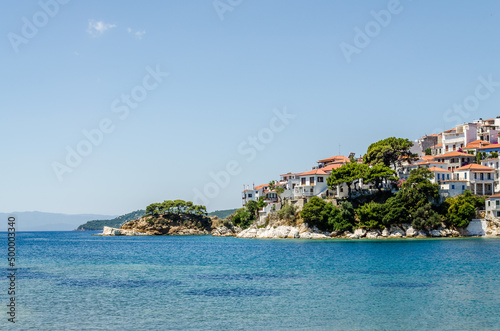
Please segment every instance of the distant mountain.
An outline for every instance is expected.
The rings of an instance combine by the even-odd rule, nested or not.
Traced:
[[[70,231],[75,229],[79,225],[88,221],[98,219],[108,219],[116,217],[116,215],[84,214],[67,214],[51,213],[32,211],[34,212],[24,212],[0,213],[0,231],[7,231],[7,220],[9,216],[16,216],[16,231]]]
[[[78,226],[77,231],[98,231],[103,230],[103,227],[106,226],[118,228],[125,223],[140,218],[145,214],[145,210],[138,210],[112,219],[102,220],[95,220],[89,221],[82,225]]]
[[[227,210],[217,210],[213,212],[209,213],[208,212],[208,216],[216,216],[221,219],[227,218],[229,216],[235,212],[236,212],[237,209],[229,209]]]

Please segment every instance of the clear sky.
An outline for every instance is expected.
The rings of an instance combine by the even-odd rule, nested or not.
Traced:
[[[469,2],[433,1],[313,1],[283,0],[83,1],[44,0],[38,1],[2,1],[0,7],[0,86],[2,94],[0,185],[0,212],[39,210],[44,212],[123,214],[169,198],[205,202],[209,210],[240,207],[243,184],[264,184],[284,173],[310,170],[317,160],[339,154],[363,154],[370,143],[391,136],[413,139],[454,127],[457,123],[500,115],[500,40],[500,3],[493,1]],[[481,98],[473,98],[482,83]]]

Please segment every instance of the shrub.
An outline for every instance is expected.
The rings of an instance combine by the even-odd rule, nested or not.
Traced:
[[[297,209],[294,205],[290,204],[285,204],[277,213],[277,214],[280,219],[293,220],[295,219],[295,216]]]
[[[386,212],[386,206],[383,204],[376,203],[372,201],[367,203],[356,209],[356,214],[359,220],[359,227],[365,228],[380,229],[384,229],[383,219]]]

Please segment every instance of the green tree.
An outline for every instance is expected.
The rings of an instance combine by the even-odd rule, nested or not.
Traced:
[[[329,217],[327,221],[328,225],[335,231],[352,231],[355,221],[355,214],[352,203],[345,201],[341,203],[340,208],[338,208],[332,205],[332,212],[330,212]]]
[[[416,229],[430,229],[441,224],[442,218],[432,207],[432,203],[427,203],[426,205],[422,206],[417,209],[412,216],[413,220],[411,224]]]
[[[325,229],[326,225],[324,221],[324,215],[323,211],[325,207],[326,203],[323,199],[319,198],[320,197],[313,196],[304,206],[301,212],[301,216],[303,220],[311,226],[316,226],[321,229]]]
[[[352,194],[351,186],[354,181],[365,178],[369,167],[365,164],[359,164],[355,162],[351,162],[345,164],[337,169],[333,169],[330,175],[327,179],[327,184],[332,190],[339,185],[346,184],[348,188],[348,198],[351,198]]]
[[[432,155],[432,153],[431,148],[427,148],[426,150],[425,148],[425,155]]]
[[[386,205],[374,202],[375,201],[371,201],[364,204],[355,210],[357,216],[359,220],[359,224],[358,227],[364,228],[383,229],[384,225],[383,224],[383,219],[386,213]]]
[[[401,138],[390,137],[372,144],[368,147],[367,152],[363,158],[364,163],[373,165],[378,164],[383,164],[388,167],[392,165],[395,168],[400,164],[401,158],[408,158],[412,159],[417,156],[409,151],[414,143],[407,139]]]
[[[237,210],[232,216],[232,221],[234,225],[239,226],[244,229],[249,227],[254,220],[253,214],[248,210],[249,209],[245,207]]]
[[[491,152],[490,153],[491,158],[498,158],[498,152],[493,151]]]
[[[445,204],[447,208],[446,219],[448,225],[452,225],[456,227],[467,227],[471,220],[475,217],[476,213],[476,208],[483,208],[485,202],[484,198],[472,195],[470,191],[467,190],[461,195],[451,198],[446,199]]]
[[[394,181],[398,179],[395,176],[395,171],[392,169],[382,164],[376,164],[366,169],[365,178],[365,183],[374,183],[375,186],[380,192],[381,188],[381,184],[383,180],[392,180]]]

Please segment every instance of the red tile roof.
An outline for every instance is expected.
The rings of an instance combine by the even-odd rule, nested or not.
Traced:
[[[474,155],[469,154],[461,152],[453,151],[455,152],[450,152],[442,155],[436,156],[437,158],[448,157],[460,157],[464,156],[470,157],[474,157]]]
[[[258,190],[266,186],[269,186],[269,184],[263,184],[261,185],[255,186],[255,188],[253,189]]]
[[[316,175],[328,175],[324,170],[323,172],[323,168],[319,168],[321,169],[314,169],[310,171],[302,173],[296,174],[299,176]]]
[[[470,165],[463,166],[459,168],[455,169],[455,171],[467,170],[476,171],[489,172],[493,172],[496,170],[493,168],[477,164],[468,164]]]
[[[344,156],[334,156],[332,157],[320,160],[316,163],[324,163],[336,161],[344,161],[349,162],[350,160],[350,159]]]
[[[337,169],[343,166],[346,163],[334,163],[332,164],[331,164],[325,167],[321,168],[321,170],[326,171],[324,172],[329,171],[330,171],[334,169]]]
[[[473,149],[478,148],[492,144],[486,141],[480,140],[476,140],[474,141],[469,143],[464,149]]]
[[[485,149],[496,148],[500,148],[500,144],[489,144],[491,145],[480,147],[477,148],[479,149]]]
[[[442,143],[439,143],[439,144],[429,147],[431,148],[435,148],[442,147]]]
[[[437,167],[430,167],[428,170],[432,172],[452,172],[446,169],[444,169]]]
[[[492,195],[487,198],[487,199],[494,198],[500,198],[500,193],[498,193],[493,195]]]

